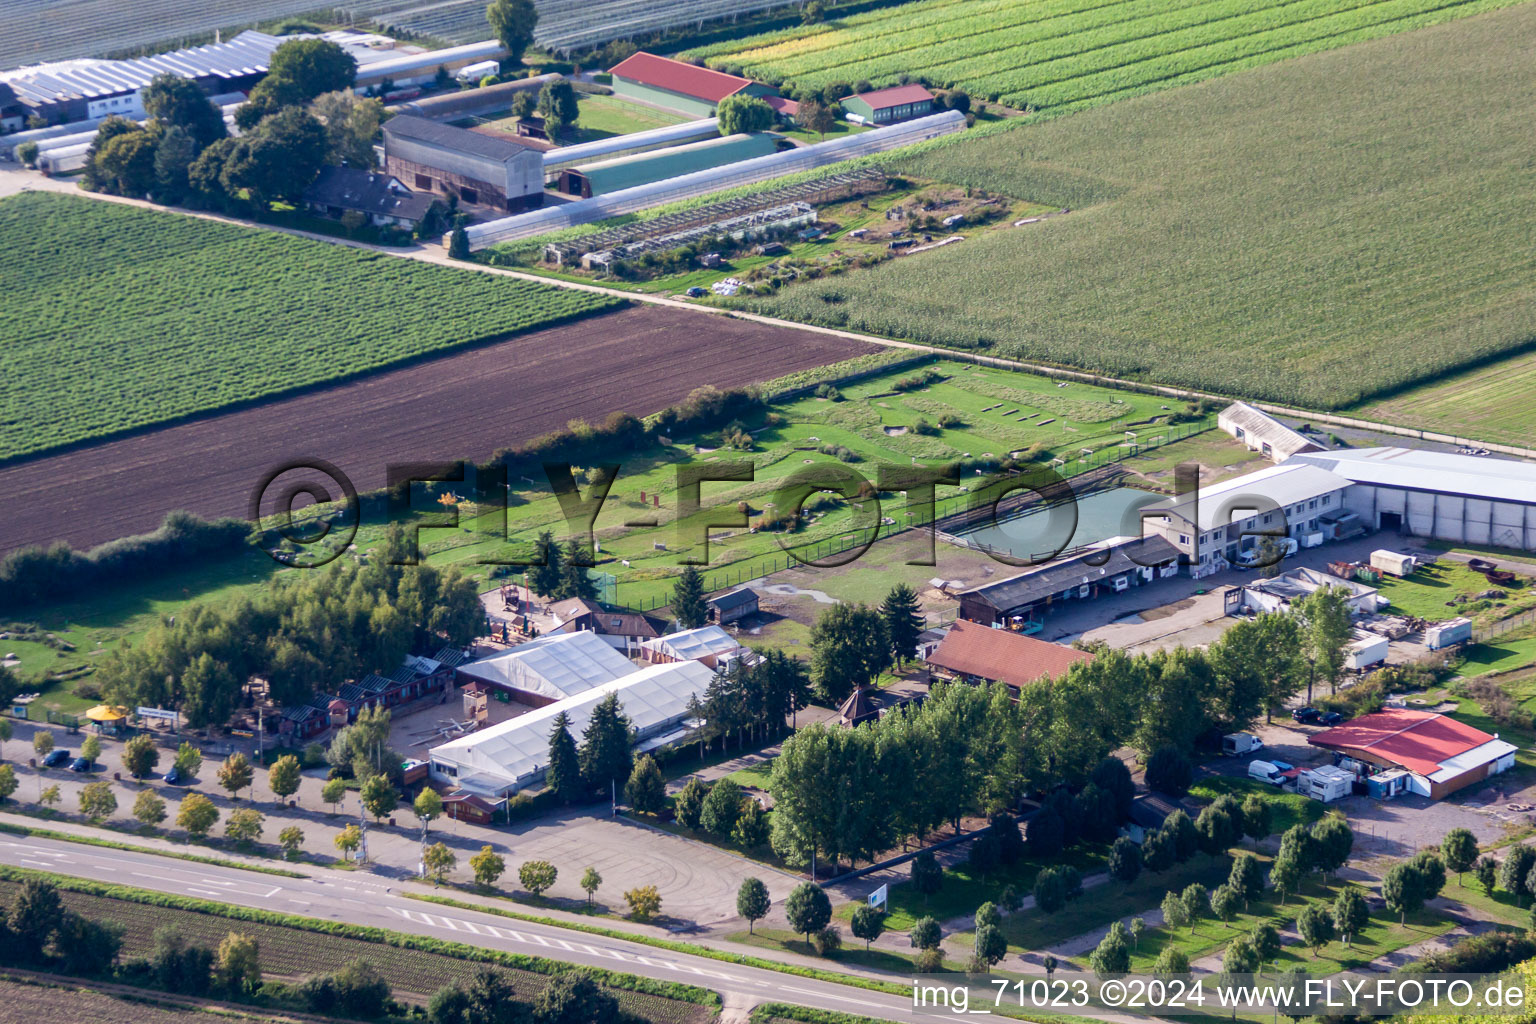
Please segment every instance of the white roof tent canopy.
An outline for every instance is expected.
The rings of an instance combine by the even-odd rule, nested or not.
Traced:
[[[721,627],[716,625],[708,625],[644,641],[642,647],[654,651],[660,651],[681,659],[695,660],[714,655],[726,654],[737,649],[742,645]]]
[[[578,741],[595,707],[610,694],[615,694],[631,724],[634,738],[641,741],[665,731],[686,718],[690,697],[702,695],[715,674],[699,662],[685,661],[650,666],[491,727],[433,748],[429,754],[434,764],[444,763],[458,768],[460,776],[489,776],[503,780],[505,789],[525,785],[546,770],[549,754],[549,737],[554,719],[563,712],[570,717],[570,731]],[[483,779],[478,789],[487,789]]]
[[[474,679],[531,693],[557,701],[613,681],[635,672],[638,667],[591,630],[543,636],[476,662],[460,666],[459,672]]]
[[[1294,456],[1285,463],[1202,488],[1198,491],[1198,529],[1203,531],[1226,525],[1233,520],[1242,521],[1257,512],[1269,511],[1273,507],[1282,508],[1346,488],[1352,483],[1349,479],[1320,467],[1299,461],[1313,459],[1310,455]],[[1143,512],[1166,511],[1187,522],[1193,521],[1187,497],[1148,507]]]
[[[1379,447],[1299,454],[1286,461],[1285,466],[1308,465],[1332,473],[1356,483],[1416,490],[1427,490],[1487,499],[1536,504],[1536,463],[1396,447]]]

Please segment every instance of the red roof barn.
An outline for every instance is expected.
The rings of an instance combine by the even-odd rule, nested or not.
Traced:
[[[1092,653],[1041,640],[1003,629],[994,628],[959,619],[927,660],[931,667],[961,678],[1003,682],[1016,689],[1043,679],[1063,676],[1074,663],[1092,661]]]
[[[1437,799],[1513,767],[1516,747],[1498,737],[1441,714],[1403,709],[1386,709],[1311,735],[1308,743],[1332,750],[1378,770],[1402,770],[1410,775],[1410,791]]]

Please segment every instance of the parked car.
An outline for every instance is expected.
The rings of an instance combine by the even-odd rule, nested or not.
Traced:
[[[70,772],[82,773],[89,772],[92,767],[92,762],[84,757],[76,757],[69,765]]]
[[[47,768],[55,768],[67,762],[70,758],[70,751],[63,748],[56,748],[43,758],[42,765]]]
[[[1292,770],[1295,766],[1290,763],[1275,759],[1270,759],[1270,763],[1272,764],[1283,773]]]
[[[686,290],[686,295],[693,298],[702,297],[707,295],[708,291],[704,288],[700,286],[692,286]]]
[[[1253,568],[1257,566],[1262,556],[1262,548],[1257,545],[1238,553],[1237,564],[1239,568]],[[1294,538],[1287,537],[1278,539],[1277,544],[1282,558],[1294,555],[1299,547],[1298,541]]]
[[[1319,724],[1331,727],[1339,724],[1345,721],[1345,717],[1340,713],[1335,711],[1330,711],[1320,716]]]
[[[1317,709],[1310,707],[1303,707],[1292,712],[1291,716],[1296,722],[1306,724],[1316,724],[1321,719],[1322,715]]]
[[[181,784],[184,780],[179,768],[173,765],[170,769],[166,771],[163,777],[163,783],[170,785]]]

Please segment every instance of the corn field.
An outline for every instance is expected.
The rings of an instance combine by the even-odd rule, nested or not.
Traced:
[[[964,242],[861,272],[788,287],[775,296],[742,300],[753,310],[827,325],[1179,386],[1316,408],[1339,409],[1514,352],[1529,344],[1536,299],[1536,214],[1527,198],[1536,182],[1529,162],[1512,156],[1528,148],[1528,112],[1536,103],[1536,83],[1506,74],[1536,42],[1536,7],[1525,5],[1227,78],[1201,87],[1131,100],[1016,129],[967,138],[887,162],[898,173],[1070,206],[1073,212],[1037,224],[974,231]]]

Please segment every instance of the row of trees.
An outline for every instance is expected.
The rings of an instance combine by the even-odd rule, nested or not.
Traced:
[[[404,561],[403,537],[397,529],[365,565],[341,559],[320,571],[292,575],[259,594],[220,604],[195,602],[151,629],[139,645],[123,644],[104,660],[97,674],[105,694],[117,704],[181,709],[192,728],[223,724],[238,706],[245,683],[253,674],[266,678],[272,699],[286,706],[305,702],[315,693],[371,672],[392,672],[412,648],[429,643],[467,644],[484,630],[484,613],[473,582],[453,570],[446,572],[430,566],[391,564]]]

